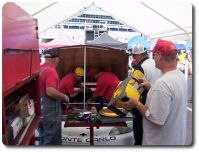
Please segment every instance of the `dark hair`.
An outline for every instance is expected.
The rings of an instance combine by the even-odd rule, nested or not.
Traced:
[[[44,50],[43,52],[44,58],[54,58],[59,57],[59,50],[57,49],[51,49],[47,50]]]

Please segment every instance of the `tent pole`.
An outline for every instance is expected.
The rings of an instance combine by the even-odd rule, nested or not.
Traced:
[[[170,19],[163,15],[159,12],[154,9],[145,3],[144,2],[140,2],[142,5],[146,7],[160,16],[164,19],[169,22],[175,26],[179,29],[185,32],[186,33],[187,33],[189,32],[185,30],[185,29],[178,25]]]
[[[40,13],[52,6],[56,4],[58,2],[54,2],[46,6],[38,11],[33,13],[33,14],[30,15],[35,16]]]
[[[85,104],[86,100],[86,85],[85,87],[86,83],[86,46],[84,46],[84,84],[83,82],[84,86],[84,92],[83,90],[84,94],[83,93],[84,97],[84,110],[86,110],[86,102]]]

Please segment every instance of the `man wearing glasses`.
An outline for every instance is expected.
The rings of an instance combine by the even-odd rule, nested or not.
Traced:
[[[134,67],[133,65],[134,70],[138,70],[142,72],[144,74],[144,78],[153,84],[161,75],[161,74],[160,70],[155,67],[155,63],[153,59],[149,59],[147,51],[142,45],[138,44],[139,45],[135,45],[132,50],[132,55],[135,62]],[[132,112],[135,117],[135,118],[133,121],[133,126],[135,142],[135,145],[142,145],[143,128],[142,127],[142,116],[140,112],[136,109],[133,109]],[[145,104],[146,98],[148,91],[146,88],[141,94],[141,101],[144,105]]]

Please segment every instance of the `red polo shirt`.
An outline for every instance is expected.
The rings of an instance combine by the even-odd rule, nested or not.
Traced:
[[[46,70],[40,74],[39,81],[40,79],[40,91],[41,91],[43,95],[47,95],[46,92],[46,88],[49,87],[53,87],[57,89],[58,89],[59,84],[59,80],[57,72],[53,65],[48,63],[44,63],[44,64],[40,66],[40,73],[45,67],[46,69]]]
[[[59,84],[60,91],[65,94],[70,95],[76,92],[75,91],[74,89],[77,83],[77,81],[75,77],[74,73],[70,73],[68,74],[62,78]]]
[[[106,100],[110,101],[114,92],[114,91],[119,83],[120,81],[118,77],[112,73],[110,72],[102,72],[99,77],[97,81],[97,84],[95,93],[97,96],[101,96],[105,97]]]

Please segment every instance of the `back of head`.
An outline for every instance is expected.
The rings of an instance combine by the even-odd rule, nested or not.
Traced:
[[[145,50],[143,45],[139,44],[137,44],[133,46],[132,50],[132,54],[141,54],[146,52],[146,50]]]
[[[159,39],[156,44],[153,50],[151,51],[154,53],[158,53],[162,55],[160,56],[162,56],[167,60],[169,61],[174,60],[177,58],[177,50],[175,44],[169,41],[165,40]]]
[[[81,77],[84,76],[84,69],[81,67],[76,67],[75,72],[76,75]]]
[[[43,54],[44,56],[44,58],[54,58],[59,57],[59,50],[57,49],[50,49],[48,50],[44,50]]]

